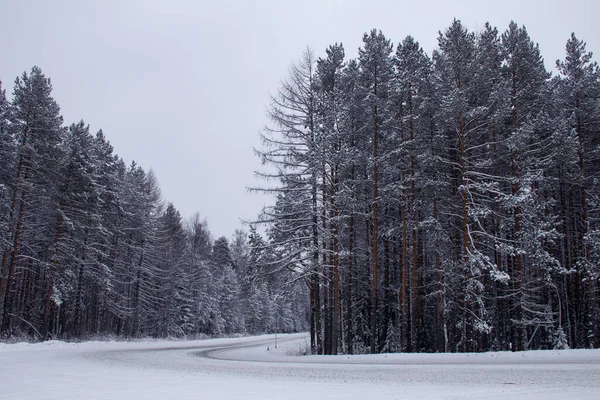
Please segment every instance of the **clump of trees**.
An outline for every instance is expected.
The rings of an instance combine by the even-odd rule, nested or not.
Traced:
[[[236,231],[231,241],[223,237],[213,240],[206,224],[197,216],[185,223],[173,204],[164,204],[156,177],[133,162],[128,166],[116,155],[102,130],[93,135],[84,121],[64,127],[59,107],[51,95],[52,85],[39,68],[35,68],[16,79],[12,99],[8,99],[0,84],[0,333],[5,340],[15,336],[39,339],[54,338],[83,338],[106,335],[124,337],[189,337],[240,333],[289,332],[305,329],[307,309],[303,284],[286,284],[286,274],[272,274],[268,267],[271,255],[257,230]]]
[[[271,124],[262,132],[263,146],[257,153],[273,172],[260,174],[273,182],[276,201],[260,218],[270,225],[270,245],[278,250],[278,264],[302,277],[309,287],[311,344],[314,352],[326,354],[398,351],[431,352],[540,349],[567,346],[585,348],[600,346],[599,274],[600,259],[600,73],[584,43],[573,34],[567,41],[565,59],[556,63],[559,74],[553,77],[546,69],[540,51],[524,27],[513,23],[502,33],[488,24],[478,33],[471,32],[457,19],[438,36],[439,47],[430,57],[410,35],[395,46],[379,31],[366,32],[357,58],[346,60],[343,45],[333,44],[320,59],[307,50],[290,71],[269,105]]]

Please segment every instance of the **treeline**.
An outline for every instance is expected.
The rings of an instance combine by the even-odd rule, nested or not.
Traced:
[[[438,36],[439,47],[430,57],[410,35],[396,46],[376,29],[365,34],[356,59],[346,60],[342,44],[331,45],[323,58],[316,59],[309,50],[293,65],[268,108],[272,122],[263,132],[264,147],[257,153],[272,172],[260,174],[278,185],[266,191],[276,193],[276,204],[263,213],[261,219],[272,225],[269,233],[272,245],[282,249],[281,263],[303,276],[309,284],[311,344],[315,352],[324,354],[405,351],[437,352],[599,347],[600,343],[599,287],[600,243],[600,73],[582,41],[573,35],[567,40],[565,60],[556,63],[559,75],[554,77],[546,70],[538,45],[531,40],[525,28],[513,23],[502,34],[488,24],[478,33],[469,32],[457,19]]]
[[[58,105],[51,95],[52,85],[39,68],[35,67],[15,80],[12,100],[8,101],[0,83],[0,331],[3,338],[86,338],[105,335],[127,337],[189,337],[238,333],[289,332],[305,329],[307,325],[307,303],[304,285],[285,285],[285,274],[272,274],[268,267],[271,254],[266,251],[262,237],[253,229],[249,235],[237,230],[230,243],[224,236],[213,242],[206,224],[196,217],[185,224],[172,203],[165,206],[155,176],[134,163],[128,166],[117,155],[101,130],[94,136],[82,121],[65,128]]]

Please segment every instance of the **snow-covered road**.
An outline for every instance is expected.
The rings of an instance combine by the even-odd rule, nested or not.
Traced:
[[[196,341],[89,342],[78,344],[55,342],[32,344],[0,345],[0,399],[145,399],[417,399],[600,399],[600,350],[538,351],[518,353],[442,354],[400,354],[349,356],[319,356],[297,357],[292,356],[306,346],[306,335],[279,335],[278,348],[274,348],[274,336]]]

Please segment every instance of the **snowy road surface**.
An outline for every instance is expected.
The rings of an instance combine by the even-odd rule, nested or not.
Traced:
[[[292,355],[306,346],[307,336],[302,335],[278,335],[278,348],[274,349],[274,336],[194,341],[93,342],[74,344],[53,341],[37,344],[0,344],[0,400],[29,399],[127,399],[131,400],[176,399],[489,399],[600,399],[600,350],[540,351],[516,353],[442,354],[399,354],[350,356],[320,356],[296,357]]]

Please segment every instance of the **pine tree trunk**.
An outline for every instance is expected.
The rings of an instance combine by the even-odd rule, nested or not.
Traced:
[[[83,245],[81,262],[78,274],[76,296],[75,332],[80,339],[83,336],[85,332],[83,321],[84,301],[84,273],[86,257],[86,251],[88,236],[87,229],[85,229],[84,241]]]
[[[354,252],[354,214],[351,212],[349,219],[349,230],[348,257],[346,299],[346,345],[348,354],[353,354],[354,346],[354,337],[353,318],[354,318],[352,301],[353,295],[353,270],[354,262],[353,264]],[[352,178],[354,178],[354,169],[352,169]]]
[[[144,242],[142,242],[141,247],[141,252],[137,267],[136,278],[134,283],[132,300],[133,302],[132,306],[134,311],[133,315],[133,319],[131,325],[130,336],[134,338],[138,336],[140,331],[141,311],[140,296],[141,288],[142,272],[142,268],[144,260]]]
[[[311,353],[315,354],[316,348],[316,327],[315,318],[316,314],[315,309],[315,293],[314,282],[315,272],[313,271],[309,280],[307,280],[307,284],[309,289],[309,300],[310,304],[309,315],[310,335],[310,339]]]
[[[17,203],[19,190],[24,191],[21,187],[26,180],[26,179],[21,180],[21,174],[23,170],[25,155],[24,153],[29,134],[29,127],[26,127],[20,147],[19,158],[13,186],[13,192],[9,214],[7,230],[7,239],[11,237],[14,239],[13,226],[14,217],[17,210]],[[8,246],[3,251],[1,267],[0,268],[0,311],[4,310],[5,303],[4,303],[6,287],[8,284],[7,280],[8,266],[8,259],[12,249]],[[5,329],[2,325],[0,332]],[[24,175],[27,176],[27,171]]]
[[[582,325],[586,326],[585,343],[579,344],[583,347],[590,347],[593,343],[593,322],[592,311],[588,310],[590,303],[597,304],[597,301],[593,297],[595,280],[589,266],[590,258],[590,247],[588,243],[587,237],[589,230],[588,209],[586,189],[585,156],[585,148],[583,126],[580,113],[580,101],[577,97],[575,106],[576,122],[576,128],[578,139],[579,176],[581,217],[581,232],[578,236],[578,244],[577,249],[582,249],[581,254],[583,261],[583,271],[580,271],[580,279],[577,284],[581,289],[581,293],[584,298],[581,303],[584,308],[582,311]]]
[[[379,187],[378,176],[378,132],[379,128],[378,124],[377,105],[373,106],[373,160],[374,164],[373,171],[373,203],[372,224],[373,228],[372,249],[372,271],[371,294],[371,342],[370,349],[372,354],[377,353],[377,286],[378,280],[377,271],[378,265],[377,261],[378,251],[378,191]]]
[[[524,331],[522,323],[523,314],[522,311],[522,299],[521,286],[522,288],[521,256],[519,253],[520,247],[521,225],[521,211],[520,206],[516,205],[513,210],[514,216],[514,239],[517,250],[517,254],[513,256],[514,289],[517,294],[514,306],[514,320],[519,322],[514,326],[513,349],[518,351],[523,350],[524,340]],[[517,197],[520,190],[520,174],[518,165],[519,161],[519,154],[517,149],[512,152],[513,175],[512,196]],[[518,125],[518,111],[516,101],[516,76],[514,70],[511,75],[512,87],[512,112],[513,132],[517,135]]]
[[[2,331],[4,332],[9,330],[12,313],[13,302],[14,300],[12,290],[13,292],[14,279],[16,264],[16,260],[19,254],[20,237],[22,232],[25,204],[25,200],[27,196],[27,191],[23,187],[19,201],[19,206],[17,218],[17,222],[15,230],[10,259],[8,266],[8,274],[6,282],[6,286],[4,296],[2,326]],[[24,181],[27,181],[29,171],[29,167],[25,167]]]
[[[406,196],[405,189],[405,185],[404,170],[401,174],[402,189],[401,214],[402,227],[401,246],[401,256],[400,275],[401,285],[400,292],[402,344],[403,350],[412,351],[411,345],[412,341],[410,334],[410,325],[408,301],[408,259],[407,255],[408,251],[407,228]]]
[[[313,352],[316,352],[317,354],[321,354],[323,350],[321,328],[321,318],[320,285],[320,278],[319,273],[316,271],[312,273],[312,289],[314,302],[313,307],[314,332],[315,336],[314,341],[314,348]]]
[[[338,223],[339,211],[337,207],[335,199],[337,187],[337,165],[332,172],[333,177],[332,192],[330,201],[333,214],[332,222],[331,223],[333,227],[332,238],[333,270],[333,301],[334,305],[333,309],[332,336],[332,354],[338,354],[338,348],[340,341],[341,326],[340,291],[339,260],[339,228]]]
[[[322,171],[322,211],[321,215],[322,229],[322,263],[324,271],[325,280],[323,288],[323,292],[324,332],[324,354],[329,355],[331,354],[331,344],[332,336],[331,316],[332,300],[331,302],[332,292],[331,266],[328,260],[327,254],[328,255],[326,235],[327,229],[327,191],[326,178],[325,161],[323,158]]]
[[[496,315],[497,325],[503,326],[492,332],[496,339],[503,340],[506,333],[505,327],[508,319],[504,288],[499,286],[497,282],[493,282],[494,296],[494,300],[496,308]],[[494,262],[498,271],[505,272],[502,262],[502,253],[498,248],[499,241],[502,235],[501,228],[501,221],[500,217],[501,213],[500,204],[498,200],[499,194],[493,194],[493,209],[494,213],[493,220],[493,242]],[[492,173],[494,177],[500,177],[499,173],[497,140],[498,142],[496,126],[492,122]]]
[[[464,271],[463,304],[461,351],[466,352],[468,339],[467,336],[467,315],[469,306],[468,301],[468,283],[470,278],[469,253],[470,241],[468,219],[467,196],[466,160],[465,149],[465,128],[462,116],[460,119],[460,137],[459,135],[460,147],[461,183],[462,188],[461,193],[462,215],[462,259]]]
[[[444,318],[443,295],[444,289],[442,281],[442,274],[440,262],[439,252],[436,248],[435,253],[434,262],[436,285],[437,292],[436,299],[436,311],[437,351],[447,352],[447,345],[444,339]],[[437,197],[434,197],[433,202],[433,217],[436,224],[439,224],[438,219]]]
[[[384,341],[382,347],[389,345],[388,340],[388,333],[392,316],[392,309],[393,305],[392,300],[392,289],[390,275],[390,267],[389,244],[388,238],[384,237],[382,238],[383,246],[383,286],[384,290],[383,311],[383,317],[381,323],[381,331],[380,336]],[[387,213],[384,213],[384,220]]]
[[[320,290],[319,261],[319,239],[318,230],[317,181],[316,172],[313,172],[312,179],[312,190],[311,197],[313,210],[312,215],[313,264],[312,281],[312,287],[314,298],[314,307],[313,311],[314,315],[314,325],[315,339],[313,351],[318,354],[322,353],[321,313]]]
[[[410,188],[411,186],[410,207],[405,207],[411,210],[412,223],[411,236],[412,255],[411,276],[411,297],[410,301],[411,307],[411,349],[418,352],[420,345],[418,331],[418,323],[421,313],[419,309],[419,298],[418,287],[419,275],[418,239],[416,211],[415,167],[414,148],[414,128],[413,119],[412,88],[409,92],[408,102],[410,119],[409,120],[410,146]],[[405,225],[403,228],[406,229]]]

